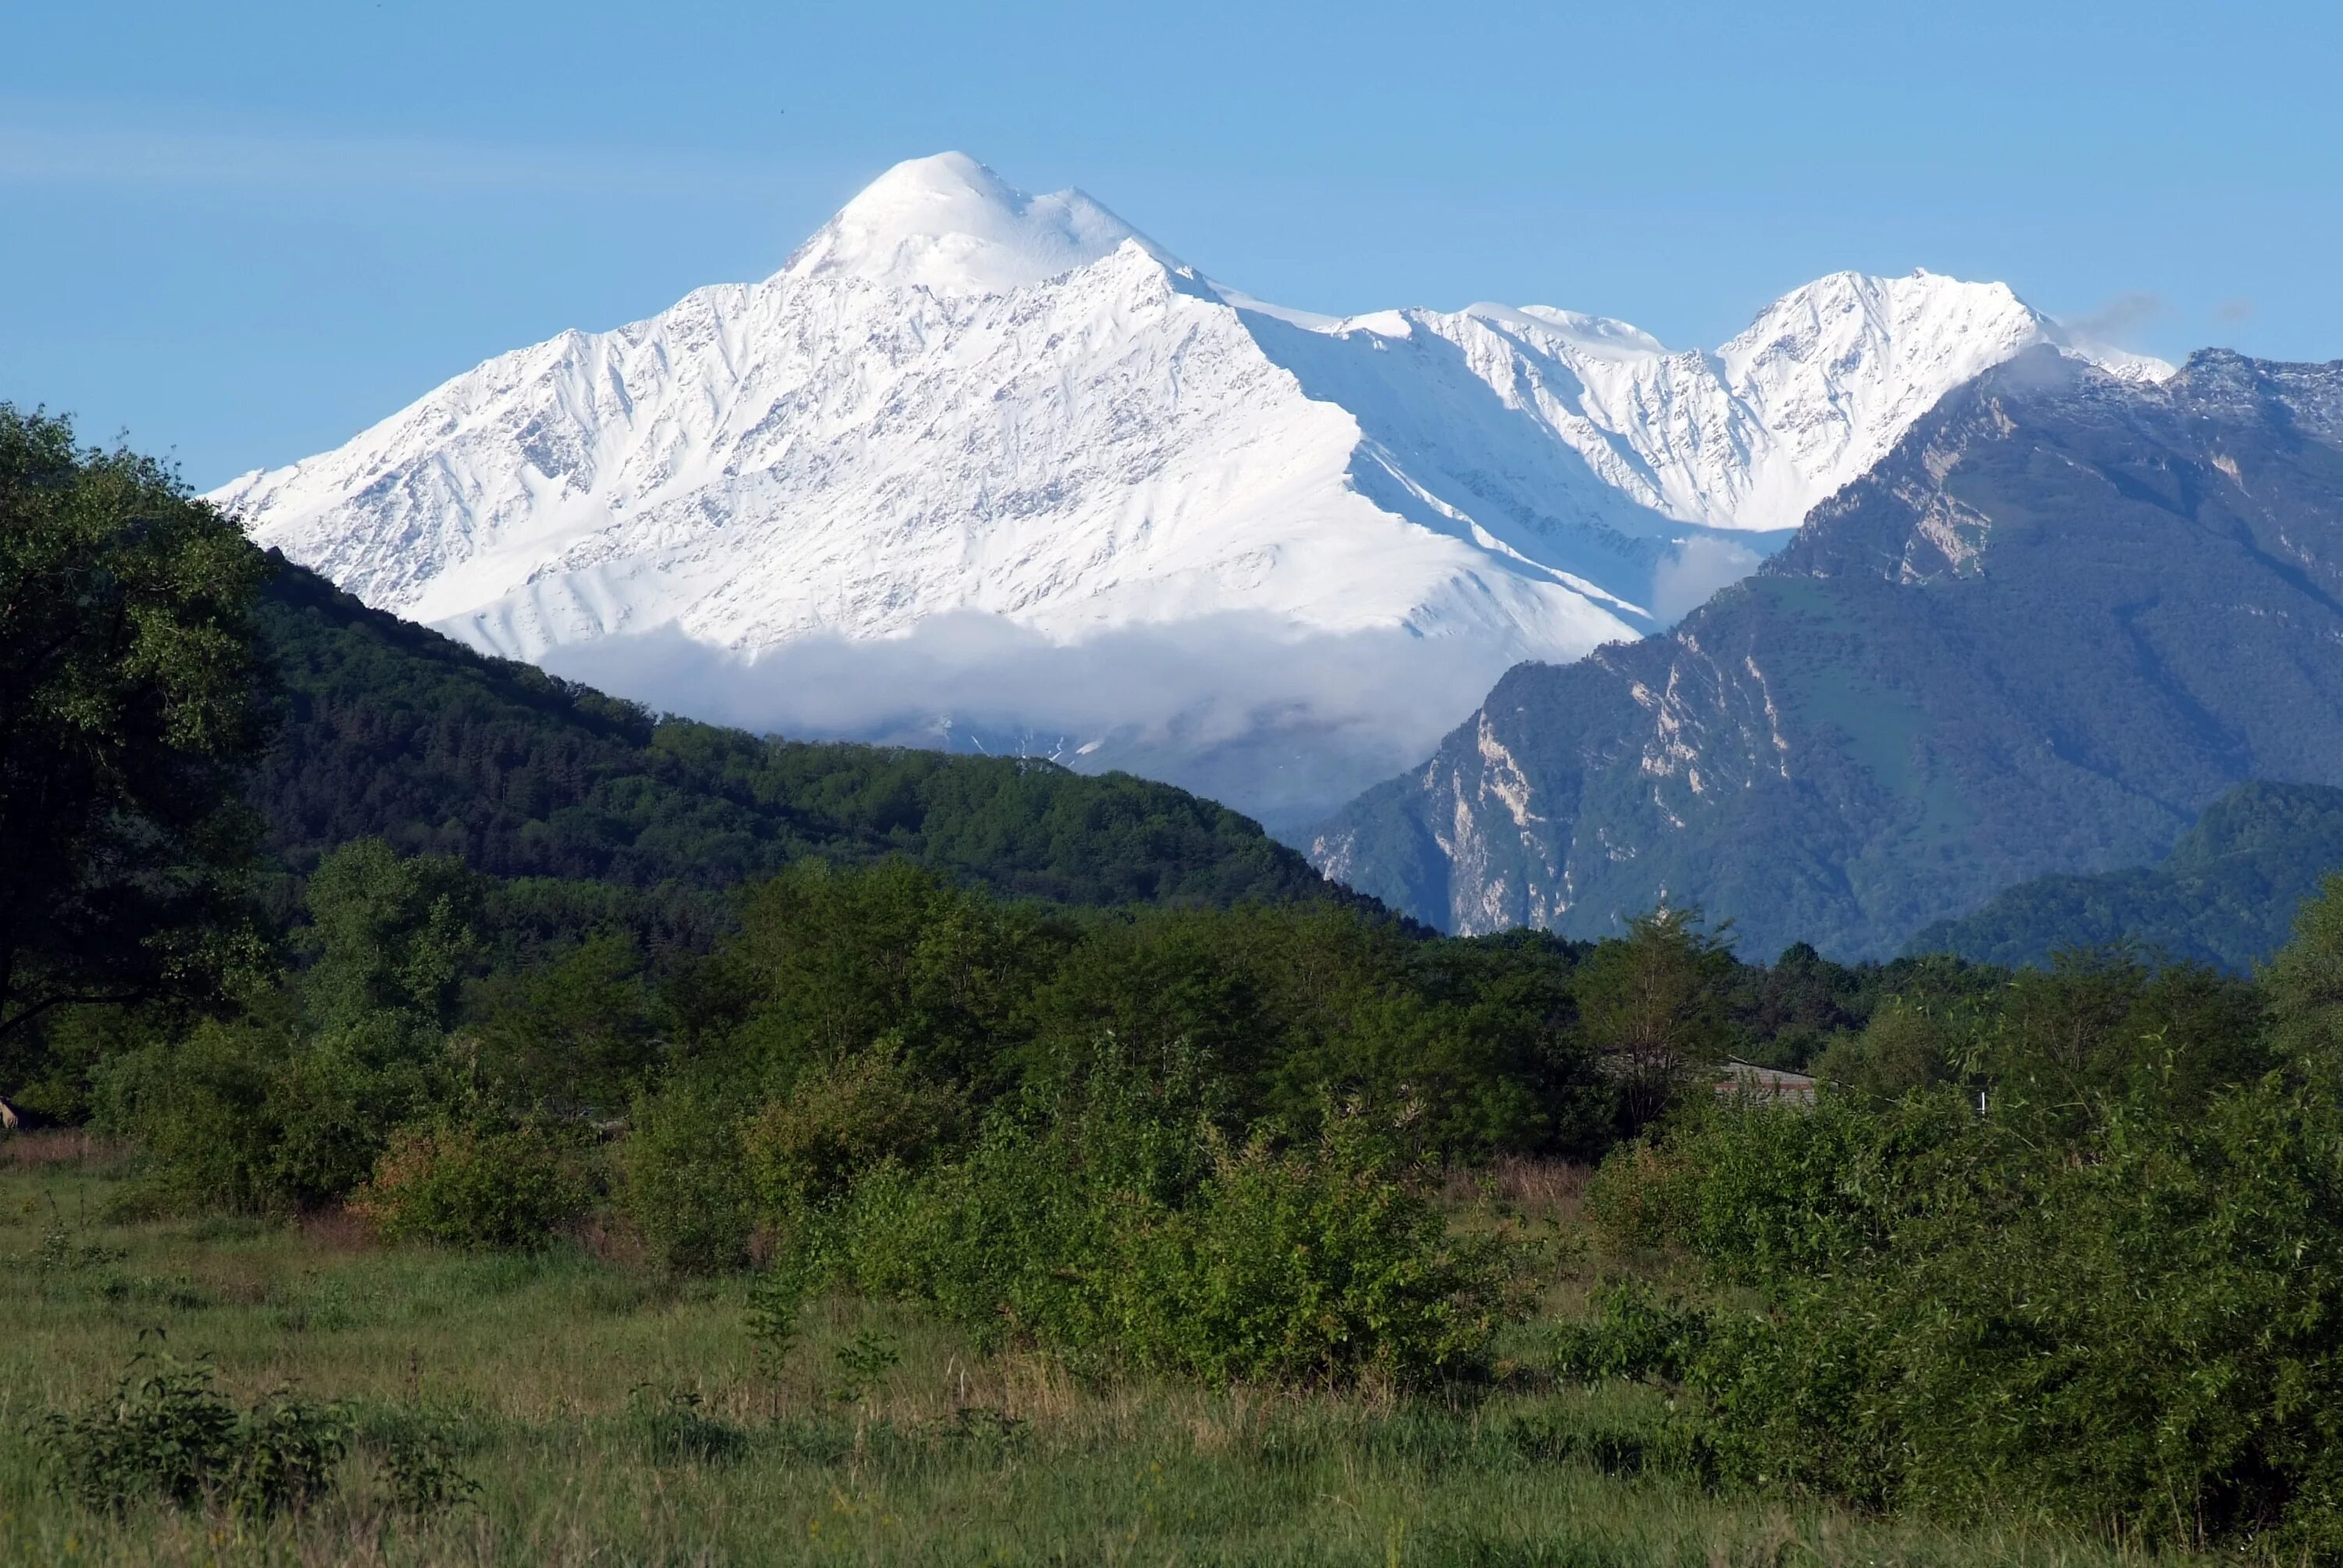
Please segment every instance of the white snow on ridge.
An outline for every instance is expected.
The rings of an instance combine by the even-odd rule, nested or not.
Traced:
[[[880,283],[947,292],[999,292],[1027,286],[1103,259],[1128,239],[1153,249],[1136,231],[1078,190],[1031,197],[1006,185],[993,171],[960,153],[947,153],[897,165],[857,196],[788,260],[783,275],[801,279],[850,274]]]
[[[628,696],[785,729],[833,728],[855,646],[978,615],[1020,629],[999,711],[971,712],[986,684],[902,689],[950,660],[893,658],[870,703],[875,729],[925,721],[1025,734],[1090,726],[1063,748],[1101,766],[1131,756],[1177,778],[1196,746],[1213,748],[1212,786],[1246,807],[1283,809],[1275,772],[1326,797],[1411,760],[1508,662],[1567,658],[1651,628],[1675,558],[1720,539],[1776,535],[1871,463],[1944,391],[2027,346],[2066,336],[2000,285],[1835,275],[1788,295],[1715,354],[1674,353],[1627,325],[1544,307],[1391,311],[1342,319],[1270,306],[1205,279],[1080,192],[1027,197],[973,160],[950,153],[890,169],[762,283],[701,288],[659,316],[604,333],[570,332],[469,370],[329,454],[234,481],[212,498],[244,515],[255,536],[367,600],[506,655],[578,665],[626,690],[630,638],[710,655]],[[1240,624],[1247,658],[1183,658],[1167,635]],[[1294,765],[1281,734],[1358,759],[1353,781]],[[796,693],[789,649],[820,646],[821,719]],[[1447,716],[1393,693],[1435,667]],[[1101,744],[1101,720],[1137,684],[1129,733]],[[1066,648],[1062,677],[1039,675],[1036,648]],[[1340,659],[1277,652],[1329,638]]]

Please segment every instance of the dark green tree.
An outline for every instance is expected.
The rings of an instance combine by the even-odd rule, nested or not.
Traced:
[[[482,894],[481,879],[456,856],[401,856],[381,839],[363,839],[326,856],[309,880],[306,897],[313,923],[308,940],[318,954],[303,984],[309,1010],[321,1030],[347,1028],[376,1014],[402,1014],[441,1031],[456,1023],[461,985],[483,947],[476,930]]]
[[[1586,1040],[1601,1053],[1620,1091],[1622,1108],[1631,1131],[1649,1123],[1726,1056],[1731,1034],[1725,996],[1734,978],[1734,960],[1722,938],[1704,930],[1697,910],[1662,909],[1633,920],[1627,938],[1602,942],[1574,973],[1572,983]]]
[[[481,1072],[503,1100],[519,1109],[622,1111],[654,1060],[657,1047],[643,955],[628,933],[604,930],[588,937],[558,958],[530,970],[497,972],[477,989],[470,1004],[477,1014]]]
[[[2259,980],[2269,1004],[2278,1053],[2289,1060],[2320,1062],[2332,1070],[2343,1055],[2343,872],[2324,878],[2318,895],[2303,904],[2295,920],[2293,939],[2261,973]]]
[[[265,741],[251,612],[267,566],[231,521],[196,499],[164,465],[127,451],[77,448],[69,422],[0,405],[0,1040],[65,1006],[206,993],[233,964],[258,950],[246,910],[246,871],[255,829],[240,800],[243,780]]]

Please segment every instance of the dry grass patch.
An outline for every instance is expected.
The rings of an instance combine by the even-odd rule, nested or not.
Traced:
[[[38,1171],[90,1167],[116,1167],[122,1161],[119,1150],[81,1129],[55,1128],[0,1134],[0,1171]]]

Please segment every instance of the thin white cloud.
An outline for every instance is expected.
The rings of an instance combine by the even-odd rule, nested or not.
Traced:
[[[1237,612],[1172,626],[1124,628],[1064,646],[990,616],[939,615],[903,638],[866,640],[819,638],[786,645],[749,662],[668,631],[616,637],[553,650],[541,662],[558,673],[674,712],[789,735],[1050,754],[1087,770],[1115,766],[1189,787],[1286,829],[1310,822],[1431,753],[1442,737],[1472,712],[1509,662],[1503,655],[1458,640],[1422,638],[1397,629],[1298,637],[1273,618]]]
[[[613,149],[518,146],[416,138],[325,136],[291,129],[264,134],[75,122],[72,117],[27,116],[0,108],[0,183],[96,185],[257,192],[491,191],[502,189],[602,191],[737,191],[747,172],[735,164]]]
[[[2169,305],[2160,295],[2137,291],[2118,295],[2090,313],[2069,320],[2065,324],[2083,338],[2095,342],[2127,347],[2169,314]]]
[[[1652,595],[1652,612],[1664,623],[1671,625],[1729,585],[1751,575],[1764,558],[1755,551],[1737,542],[1709,536],[1696,536],[1683,541],[1654,570]]]

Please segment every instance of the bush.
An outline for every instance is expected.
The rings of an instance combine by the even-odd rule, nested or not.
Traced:
[[[1965,1161],[1976,1156],[1977,1120],[1958,1091],[1912,1094],[1875,1112],[1843,1100],[1826,1099],[1809,1110],[1774,1104],[1721,1105],[1674,1131],[1670,1150],[1689,1171],[1686,1241],[1713,1271],[1735,1282],[1765,1283],[1798,1271],[1828,1272],[1888,1246],[1899,1227],[1946,1196],[1958,1197]]]
[[[1625,1282],[1599,1288],[1593,1302],[1596,1311],[1590,1320],[1560,1325],[1554,1341],[1554,1372],[1560,1377],[1583,1383],[1627,1379],[1680,1382],[1691,1360],[1704,1345],[1708,1330],[1706,1315],[1678,1298],[1662,1296],[1648,1285]]]
[[[1717,1282],[1757,1290],[1762,1311],[1713,1311],[1674,1324],[1616,1307],[1575,1349],[1579,1364],[1681,1378],[1695,1397],[1702,1440],[1725,1479],[1962,1519],[1994,1513],[2091,1530],[2117,1522],[2134,1540],[2182,1546],[2262,1538],[2316,1560],[2343,1551],[2343,1100],[2332,1065],[2310,1064],[2212,1095],[2184,1076],[2077,1102],[2053,1124],[2024,1101],[1982,1118],[1958,1092],[1916,1093],[1877,1111],[1828,1099],[1810,1115],[1735,1108],[1674,1131],[1667,1151],[1693,1173],[1688,1240]],[[2046,1124],[2073,1128],[2072,1141],[2043,1139]]]
[[[752,1195],[746,1178],[741,1109],[736,1097],[713,1081],[685,1077],[636,1101],[630,1132],[618,1149],[621,1205],[660,1266],[678,1273],[704,1274],[739,1270],[749,1262]]]
[[[394,1507],[414,1515],[439,1513],[477,1500],[478,1483],[460,1470],[447,1437],[427,1426],[417,1426],[394,1434],[383,1446],[382,1463]]]
[[[1590,1178],[1584,1198],[1582,1214],[1607,1250],[1619,1254],[1685,1245],[1690,1240],[1697,1174],[1683,1158],[1647,1137],[1618,1146]]]
[[[1835,1092],[1853,1095],[1870,1101],[1889,1102],[1914,1090],[1942,1084],[1955,1076],[1964,1040],[1960,1020],[1953,1019],[1947,1008],[1907,1002],[1899,999],[1881,1006],[1860,1034],[1843,1036],[1822,1052],[1811,1070]]]
[[[1115,1250],[1132,1263],[1126,1277],[1136,1360],[1214,1382],[1244,1379],[1314,1382],[1369,1376],[1410,1384],[1479,1364],[1496,1329],[1519,1308],[1510,1298],[1507,1260],[1495,1240],[1452,1238],[1443,1216],[1380,1136],[1353,1115],[1330,1116],[1315,1143],[1281,1151],[1259,1137],[1240,1148],[1217,1147],[1212,1173],[1186,1211],[1160,1221],[1138,1211],[1125,1213]]]
[[[575,1140],[532,1122],[500,1130],[443,1122],[396,1131],[369,1182],[351,1205],[387,1239],[421,1241],[472,1249],[519,1249],[543,1246],[564,1225],[584,1213],[596,1194],[588,1166]]]
[[[920,1299],[988,1340],[1018,1336],[1088,1368],[1132,1367],[1214,1381],[1344,1382],[1366,1376],[1413,1382],[1476,1363],[1515,1302],[1507,1256],[1498,1241],[1453,1239],[1413,1171],[1356,1112],[1330,1113],[1315,1141],[1283,1148],[1265,1135],[1234,1143],[1197,1111],[1201,1081],[1189,1065],[1147,1073],[1109,1050],[1062,1092],[996,1118],[970,1157],[916,1177],[892,1166],[864,1183],[833,1231],[840,1266],[865,1290]]]
[[[281,1392],[240,1412],[213,1388],[213,1369],[157,1354],[143,1357],[121,1381],[116,1395],[77,1414],[51,1413],[41,1440],[61,1491],[95,1509],[115,1511],[150,1495],[181,1506],[223,1506],[244,1514],[264,1516],[305,1506],[327,1490],[348,1446],[348,1425],[339,1407],[317,1404]]]
[[[749,1181],[767,1218],[785,1221],[833,1201],[862,1175],[890,1159],[912,1167],[963,1135],[968,1111],[962,1094],[918,1076],[885,1047],[799,1074],[787,1097],[770,1102],[747,1125],[743,1137]]]
[[[1847,1288],[1795,1291],[1779,1335],[1792,1348],[1872,1345],[1879,1418],[1908,1456],[1895,1474],[1902,1499],[1945,1516],[1994,1504],[2077,1523],[2124,1518],[2142,1538],[2181,1543],[2277,1531],[2318,1555],[2343,1551],[2343,1498],[2336,1491],[2343,1426],[2343,1123],[2332,1091],[2268,1081],[2228,1093],[2189,1119],[2136,1098],[2098,1108],[2099,1128],[2074,1159],[2012,1137],[1966,1171]],[[1718,1366],[1721,1387],[1748,1379],[1731,1358]]]
[[[412,1516],[436,1513],[476,1502],[480,1486],[461,1468],[460,1458],[481,1444],[482,1435],[459,1408],[430,1405],[377,1405],[361,1409],[357,1436],[361,1446],[375,1455],[392,1508]]]
[[[235,1022],[204,1021],[179,1040],[151,1046],[108,1062],[100,1079],[101,1126],[137,1146],[153,1194],[166,1207],[266,1213],[309,1209],[344,1200],[369,1175],[391,1130],[445,1093],[437,1040],[394,1015],[380,1015],[318,1039],[302,1034],[285,998],[273,995],[257,1000],[251,1014]]]

